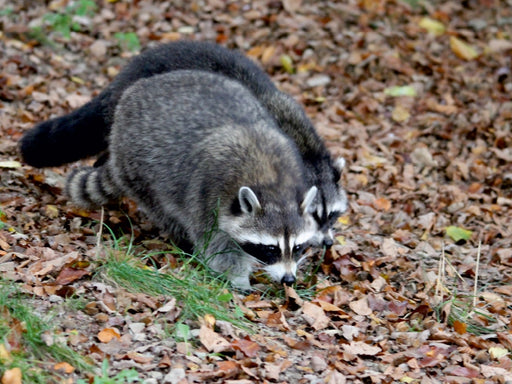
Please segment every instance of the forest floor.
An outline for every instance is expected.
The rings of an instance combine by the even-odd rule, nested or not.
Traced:
[[[146,383],[425,383],[512,383],[512,1],[491,0],[441,1],[403,0],[314,1],[310,0],[202,1],[101,1],[96,8],[83,11],[92,1],[0,2],[0,272],[2,287],[16,285],[38,318],[51,320],[52,328],[44,332],[44,343],[63,342],[98,368],[107,359],[110,371],[97,383],[123,383],[123,375],[133,368]],[[16,144],[24,132],[40,121],[70,112],[101,92],[139,48],[179,39],[209,40],[245,52],[270,74],[280,89],[291,94],[302,104],[334,155],[344,157],[348,163],[341,181],[349,196],[349,209],[336,225],[336,244],[323,257],[316,251],[298,277],[304,282],[277,294],[226,292],[224,310],[237,312],[250,328],[243,330],[206,312],[195,318],[181,319],[187,301],[145,292],[135,292],[96,273],[111,244],[121,244],[105,230],[97,246],[100,212],[79,211],[62,195],[65,176],[74,165],[37,170],[21,163]],[[28,328],[6,302],[0,299],[0,333],[0,378],[7,384],[26,383],[44,372],[47,382],[67,383],[102,376],[50,355],[30,361],[30,367],[17,370],[14,355],[33,356],[23,341]],[[166,250],[166,241],[125,201],[124,211],[107,210],[103,221],[117,233],[120,228],[131,235],[134,246],[151,251]],[[165,270],[162,256],[151,260]],[[166,254],[165,258],[180,266],[182,261]],[[264,276],[254,277],[261,287]]]

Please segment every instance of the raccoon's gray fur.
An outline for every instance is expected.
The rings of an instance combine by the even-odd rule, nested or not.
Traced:
[[[102,93],[85,105],[67,115],[48,120],[40,124],[25,134],[20,143],[21,154],[27,163],[39,167],[59,165],[96,154],[108,148],[108,138],[116,106],[124,90],[139,79],[177,70],[189,69],[205,71],[222,74],[241,83],[249,89],[275,120],[279,128],[294,140],[299,149],[307,170],[307,182],[311,185],[316,185],[320,190],[312,207],[313,213],[324,235],[323,243],[328,246],[333,243],[330,231],[333,223],[340,214],[346,210],[347,202],[345,192],[338,186],[343,160],[333,161],[323,142],[302,108],[293,98],[277,89],[268,75],[249,59],[238,52],[229,50],[218,45],[205,42],[180,41],[161,45],[145,51],[131,61]]]
[[[105,163],[97,167],[86,167],[77,170],[68,177],[66,192],[76,204],[88,207],[102,205],[123,195],[132,198],[154,223],[168,233],[188,240],[199,250],[205,249],[205,257],[211,267],[220,272],[227,272],[234,285],[243,288],[249,288],[249,275],[255,264],[260,264],[277,281],[287,283],[294,282],[297,264],[303,250],[317,235],[317,226],[309,211],[318,189],[307,185],[302,161],[294,143],[278,129],[273,119],[248,90],[239,83],[215,74],[199,71],[175,71],[138,81],[125,92],[118,104],[109,140],[109,156]]]

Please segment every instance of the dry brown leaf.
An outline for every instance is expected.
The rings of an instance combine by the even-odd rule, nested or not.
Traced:
[[[329,325],[330,321],[328,317],[325,314],[324,310],[320,307],[310,302],[305,302],[302,308],[304,316],[307,322],[316,330],[320,330],[325,328]]]
[[[368,316],[372,314],[372,310],[370,308],[368,303],[368,299],[364,296],[362,299],[354,301],[349,302],[349,306],[356,314],[364,316]]]
[[[73,366],[66,362],[59,362],[61,363],[57,363],[53,366],[54,370],[60,370],[67,374],[68,374],[72,373],[75,369]]]
[[[218,334],[209,327],[204,324],[200,327],[199,338],[201,342],[209,352],[219,353],[231,349],[231,344],[224,338]]]
[[[56,279],[56,283],[60,285],[66,285],[71,283],[83,277],[84,276],[89,274],[89,271],[83,269],[79,269],[68,267],[64,267],[59,274]]]
[[[109,343],[112,339],[117,338],[115,339],[120,339],[121,337],[120,333],[115,329],[113,328],[105,328],[99,332],[97,336],[99,340],[103,343]]]
[[[342,309],[337,306],[323,300],[315,300],[314,303],[316,303],[320,305],[320,306],[324,311],[331,312],[345,313]]]
[[[378,210],[385,211],[389,211],[391,208],[391,201],[388,199],[381,197],[382,198],[378,198],[373,202],[373,206]]]
[[[232,377],[237,375],[240,370],[240,367],[238,363],[234,361],[228,360],[230,361],[219,361],[216,363],[218,368],[219,372],[221,372],[224,378],[227,378]]]
[[[256,357],[258,353],[261,348],[257,343],[249,339],[240,339],[233,341],[231,344],[233,349],[241,351],[244,354],[248,357]]]
[[[466,333],[467,328],[467,324],[462,322],[458,320],[455,320],[453,324],[453,327],[455,331],[459,334],[463,334]]]
[[[347,382],[346,376],[336,370],[333,370],[327,374],[326,379],[326,383],[329,384],[346,384]]]
[[[349,353],[354,355],[358,355],[373,356],[381,352],[381,348],[377,346],[373,346],[361,341],[353,341],[348,344],[344,344],[343,347],[345,351]]]
[[[2,377],[1,384],[22,384],[22,372],[20,368],[18,367],[14,367],[16,368],[9,369],[4,372]]]
[[[282,3],[285,10],[291,13],[293,13],[298,10],[301,6],[302,4],[302,0],[283,0]]]
[[[394,239],[390,238],[385,238],[382,243],[380,248],[385,257],[397,257],[398,255],[398,246]]]
[[[407,121],[410,117],[410,113],[408,109],[405,107],[401,105],[397,105],[393,110],[391,115],[392,119],[396,122],[403,122]]]

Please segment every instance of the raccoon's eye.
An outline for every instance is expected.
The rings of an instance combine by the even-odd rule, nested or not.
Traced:
[[[297,257],[300,256],[306,247],[306,245],[304,244],[298,244],[294,246],[292,250],[293,256]]]
[[[267,264],[272,264],[276,262],[280,259],[281,255],[281,249],[277,246],[271,245],[248,243],[244,243],[246,244],[241,244],[241,248],[247,253],[255,257],[259,260]]]

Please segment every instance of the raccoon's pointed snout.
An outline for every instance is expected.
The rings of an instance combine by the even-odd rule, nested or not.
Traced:
[[[292,274],[291,273],[287,273],[282,277],[281,282],[281,284],[287,284],[285,285],[291,286],[296,281],[296,277]]]

